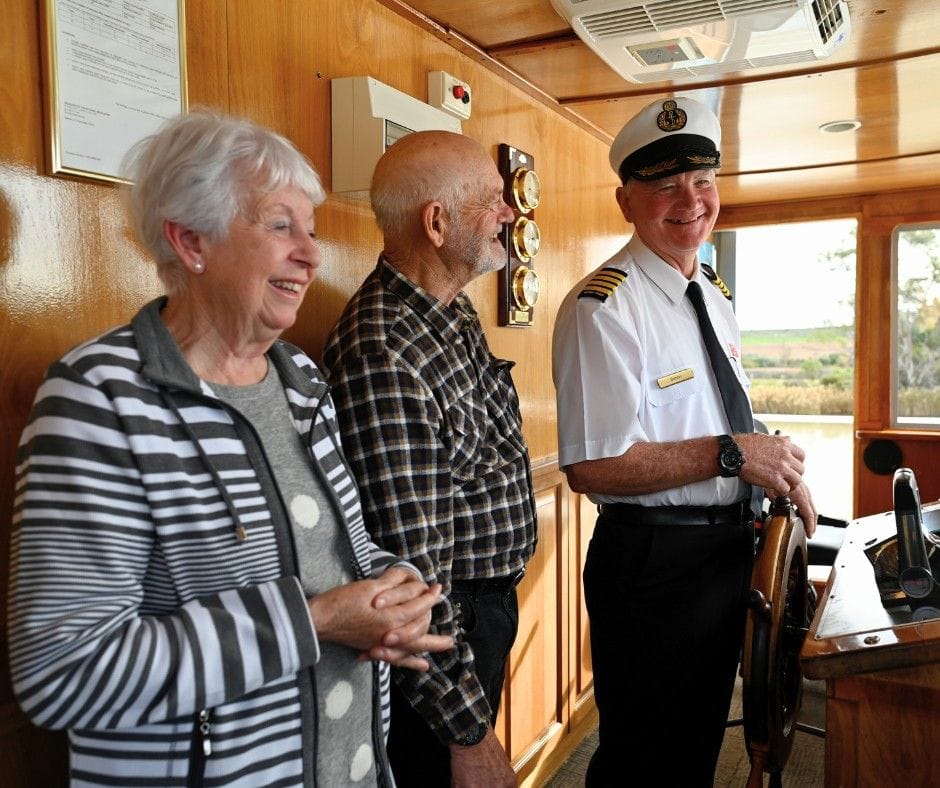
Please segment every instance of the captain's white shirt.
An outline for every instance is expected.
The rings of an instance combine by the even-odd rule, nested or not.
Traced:
[[[553,339],[553,378],[556,389],[560,467],[587,460],[621,456],[636,442],[666,442],[731,433],[691,301],[685,295],[688,279],[650,250],[635,234],[628,244],[577,285],[563,301],[557,317]],[[714,478],[650,494],[620,497],[589,494],[594,503],[625,502],[647,505],[726,505],[745,497],[747,486],[737,478]],[[730,301],[697,265],[693,277],[702,286],[709,318],[746,393],[750,386],[740,359],[740,334]]]

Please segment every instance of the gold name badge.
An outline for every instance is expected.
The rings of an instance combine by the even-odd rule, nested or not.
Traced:
[[[657,384],[660,389],[663,389],[679,383],[694,378],[694,373],[692,368],[688,368],[683,370],[677,371],[657,379]]]

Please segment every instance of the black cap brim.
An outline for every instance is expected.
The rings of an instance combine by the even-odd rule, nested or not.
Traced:
[[[689,171],[701,169],[717,169],[720,165],[720,154],[712,140],[704,136],[692,134],[675,134],[659,139],[635,151],[622,162],[619,169],[620,178],[624,183],[630,177],[643,181],[649,181]]]

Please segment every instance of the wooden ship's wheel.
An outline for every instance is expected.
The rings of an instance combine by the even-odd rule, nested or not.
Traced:
[[[755,559],[746,625],[741,671],[743,683],[743,715],[745,739],[751,765],[747,788],[761,788],[764,772],[769,773],[771,788],[781,787],[781,774],[791,750],[802,698],[802,673],[799,656],[814,610],[807,571],[807,545],[802,522],[795,514],[788,498],[777,498],[763,527]]]

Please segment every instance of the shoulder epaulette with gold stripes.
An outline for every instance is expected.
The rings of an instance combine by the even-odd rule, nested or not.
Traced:
[[[700,266],[705,277],[717,287],[727,300],[732,300],[732,293],[710,265],[701,262]]]
[[[606,267],[599,270],[587,283],[579,294],[577,298],[593,298],[603,302],[612,294],[615,289],[627,279],[627,272],[611,267]]]

